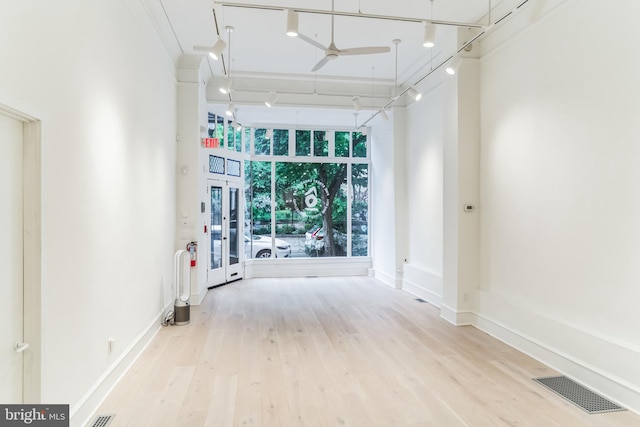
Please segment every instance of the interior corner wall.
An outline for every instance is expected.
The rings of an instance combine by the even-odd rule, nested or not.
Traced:
[[[374,276],[392,288],[396,286],[396,274],[395,270],[396,254],[396,240],[395,227],[389,225],[396,222],[395,209],[390,208],[395,192],[395,172],[394,163],[395,153],[393,133],[393,125],[391,120],[387,121],[377,118],[369,129],[371,142],[371,156],[370,189],[371,195],[370,199],[371,209],[370,246]]]
[[[640,312],[637,307],[640,300],[640,167],[640,84],[640,59],[637,52],[639,2],[582,0],[565,2],[536,22],[517,28],[503,27],[482,42],[484,54],[481,65],[481,132],[481,288],[476,302],[477,325],[631,409],[640,412]],[[504,31],[512,31],[512,38],[506,41]]]
[[[25,105],[42,126],[42,379],[41,403],[71,405],[71,426],[82,425],[100,400],[97,391],[104,388],[109,375],[121,368],[135,347],[158,328],[160,315],[169,301],[175,231],[175,152],[176,94],[175,65],[159,40],[142,1],[116,0],[63,0],[55,2],[4,2],[0,16],[0,48],[3,64],[0,68],[0,101],[20,111]],[[107,344],[114,339],[111,353]]]
[[[407,203],[403,208],[405,212],[407,227],[410,231],[407,236],[407,254],[403,270],[402,285],[403,289],[438,306],[442,303],[443,249],[443,101],[444,92],[442,84],[437,84],[424,94],[420,101],[408,105],[406,115],[406,134],[403,172],[405,176]]]

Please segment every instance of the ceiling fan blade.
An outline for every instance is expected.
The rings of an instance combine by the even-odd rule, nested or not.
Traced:
[[[312,45],[324,51],[328,49],[327,48],[316,41],[317,40],[312,39],[309,37],[299,33],[297,37]]]
[[[385,46],[380,46],[376,47],[364,47],[344,49],[340,50],[339,53],[341,55],[356,55],[371,54],[386,53],[390,51],[390,48]]]
[[[329,56],[326,56],[320,60],[313,68],[311,71],[313,72],[317,71],[321,68],[331,59]]]

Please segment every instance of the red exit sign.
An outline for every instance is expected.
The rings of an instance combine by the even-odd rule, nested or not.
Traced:
[[[219,138],[202,138],[202,144],[204,148],[219,148],[220,144],[220,142]]]

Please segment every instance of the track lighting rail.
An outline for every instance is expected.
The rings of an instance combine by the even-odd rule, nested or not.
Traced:
[[[438,20],[424,18],[406,17],[383,15],[337,11],[333,11],[317,9],[295,8],[287,8],[280,6],[261,5],[242,3],[238,3],[223,1],[215,1],[214,4],[224,7],[242,8],[279,11],[290,10],[301,13],[315,14],[361,18],[419,23],[424,25],[425,22],[431,24],[482,29],[486,27],[483,24]]]

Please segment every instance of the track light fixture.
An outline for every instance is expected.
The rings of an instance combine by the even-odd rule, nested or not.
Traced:
[[[361,102],[359,98],[360,97],[354,97],[353,100],[352,100],[355,111],[360,111],[362,108]]]
[[[231,124],[234,130],[236,131],[240,131],[242,129],[242,125],[237,122],[234,122]]]
[[[422,93],[418,92],[415,88],[411,87],[408,91],[407,93],[416,101],[418,101],[421,99],[422,95]]]
[[[265,105],[268,107],[272,107],[276,104],[277,98],[277,94],[274,92],[270,92],[268,97],[266,101],[265,100]]]
[[[298,37],[298,27],[299,19],[298,12],[291,10],[287,10],[287,28],[286,35],[292,37]]]
[[[211,58],[215,60],[219,60],[221,56],[227,45],[221,38],[218,38],[217,42],[211,47],[198,46],[194,46],[194,50],[207,52]]]
[[[209,52],[209,54],[214,60],[218,60],[226,47],[226,44],[220,37]]]
[[[459,65],[459,61],[457,57],[453,56],[450,60],[446,66],[445,70],[447,74],[451,75],[455,75],[457,73],[457,69]]]
[[[231,92],[232,88],[232,81],[230,78],[226,78],[224,82],[219,88],[219,92],[223,94],[228,94]]]
[[[265,133],[265,138],[267,139],[271,139],[273,135],[273,130],[271,129],[267,129]]]
[[[389,118],[384,109],[380,110],[380,116],[384,121],[388,121],[389,119]]]
[[[233,103],[229,103],[226,110],[225,109],[225,114],[230,117],[233,116],[235,108]]]
[[[434,47],[435,45],[436,26],[434,24],[426,23],[425,24],[425,29],[424,33],[423,46],[429,48]]]

